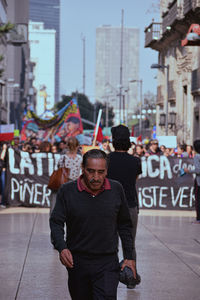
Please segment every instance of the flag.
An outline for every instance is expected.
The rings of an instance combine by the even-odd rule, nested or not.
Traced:
[[[0,125],[0,141],[9,141],[13,140],[14,136],[14,124],[7,124],[5,125]]]
[[[131,136],[134,137],[134,125],[132,125],[131,132]]]
[[[137,143],[140,142],[142,142],[142,135],[141,135],[137,137]]]
[[[96,139],[97,140],[95,141],[102,142],[103,138],[102,126],[100,122],[97,135]],[[94,130],[93,137],[95,137],[96,126],[98,125],[96,125]]]

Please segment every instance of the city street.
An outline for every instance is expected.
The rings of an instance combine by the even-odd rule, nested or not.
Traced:
[[[186,300],[199,299],[200,295],[200,225],[191,223],[195,220],[195,211],[188,211],[140,210],[139,223],[136,243],[138,256],[138,272],[141,276],[142,280],[141,284],[133,290],[129,290],[122,284],[119,285],[118,292],[118,300],[124,300],[140,299],[145,300],[165,300],[169,299],[182,300]],[[9,299],[26,300],[55,300],[70,299],[67,287],[67,274],[65,269],[59,261],[57,251],[54,250],[49,241],[49,228],[48,223],[49,209],[37,208],[20,208],[0,209],[0,280],[1,284],[0,293],[0,299],[5,300]]]

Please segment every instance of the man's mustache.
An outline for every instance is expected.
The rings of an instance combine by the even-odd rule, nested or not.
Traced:
[[[92,179],[91,178],[90,183],[101,183],[101,181],[100,180],[96,180]]]

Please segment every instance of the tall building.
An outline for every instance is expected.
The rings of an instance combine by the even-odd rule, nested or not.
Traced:
[[[39,116],[47,109],[52,109],[55,103],[54,99],[55,91],[55,39],[56,31],[52,29],[44,29],[44,22],[29,22],[29,32],[30,54],[30,59],[34,66],[33,72],[34,78],[33,84],[36,91],[36,112]]]
[[[7,122],[7,112],[6,93],[6,75],[4,71],[6,67],[6,60],[2,53],[4,53],[6,54],[7,47],[6,43],[6,39],[2,34],[0,37],[0,58],[1,56],[0,63],[0,124],[6,124]],[[7,17],[7,2],[4,0],[0,0],[0,21],[1,25],[2,23],[6,24],[8,22]]]
[[[138,97],[139,67],[139,28],[123,28],[123,32],[120,27],[113,27],[107,25],[96,28],[96,93],[95,91],[96,100],[104,102],[108,105],[113,107],[115,115],[115,125],[123,119],[126,123],[133,113],[139,101]],[[122,110],[124,115],[122,117]]]
[[[12,0],[2,1],[2,3],[4,2],[5,13],[7,13],[7,20],[2,18],[3,23],[10,21],[14,26],[13,30],[10,30],[8,35],[6,39],[4,39],[4,44],[6,47],[6,51],[3,53],[4,57],[3,61],[5,64],[4,76],[6,83],[5,95],[6,103],[7,119],[6,123],[14,124],[16,129],[21,129],[22,120],[24,108],[27,104],[28,99],[29,95],[29,87],[30,87],[28,79],[29,69],[29,56],[28,33],[29,4],[28,0],[22,0],[18,1]]]
[[[29,0],[30,2],[30,6],[29,17],[30,21],[37,22],[43,22],[44,24],[44,29],[52,29],[56,30],[56,51],[55,56],[56,54],[55,73],[55,102],[59,101],[59,68],[60,54],[59,56],[60,50],[60,0]]]

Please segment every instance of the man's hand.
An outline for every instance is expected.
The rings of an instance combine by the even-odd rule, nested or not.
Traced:
[[[136,264],[134,260],[129,260],[125,259],[122,265],[121,270],[123,270],[126,266],[130,268],[132,270],[134,278],[136,279]]]
[[[63,265],[69,268],[73,268],[73,258],[71,253],[70,250],[66,249],[63,249],[60,254],[60,260]]]

